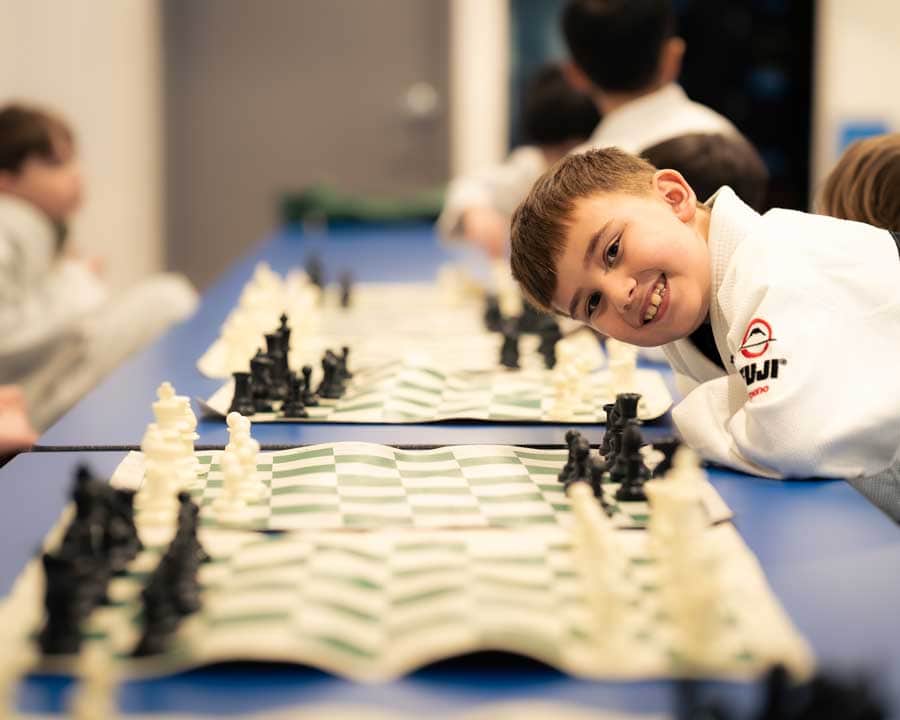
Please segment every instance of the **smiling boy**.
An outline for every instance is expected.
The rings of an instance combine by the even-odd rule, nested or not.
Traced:
[[[785,210],[758,215],[725,186],[703,205],[678,171],[661,169],[613,147],[568,157],[543,174],[512,218],[512,271],[529,300],[545,310],[573,317],[612,337],[641,346],[662,345],[685,397],[672,413],[683,439],[709,460],[757,474],[788,477],[872,475],[897,462],[900,439],[900,376],[892,359],[900,345],[900,258],[894,236],[871,226]]]

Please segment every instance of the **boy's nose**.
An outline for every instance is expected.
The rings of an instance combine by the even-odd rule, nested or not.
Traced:
[[[627,317],[634,308],[636,300],[636,292],[637,284],[634,278],[628,277],[621,279],[615,286],[612,292],[612,300],[616,308],[621,315]]]

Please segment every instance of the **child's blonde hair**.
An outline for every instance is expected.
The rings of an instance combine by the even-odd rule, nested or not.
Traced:
[[[859,221],[890,230],[900,230],[900,132],[857,141],[849,146],[827,178],[822,188],[817,205],[817,212],[839,218]]]
[[[624,193],[634,195],[650,194],[656,168],[645,160],[614,147],[567,155],[547,171],[537,180],[526,198],[513,214],[511,222],[511,269],[527,300],[536,307],[547,312],[555,312],[552,306],[552,298],[558,283],[556,266],[565,248],[566,234],[576,200],[602,193]]]

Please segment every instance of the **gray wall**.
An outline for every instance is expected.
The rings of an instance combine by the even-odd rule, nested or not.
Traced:
[[[285,189],[299,189],[317,181],[326,181],[345,191],[399,194],[444,182],[448,173],[448,0],[166,0],[164,7],[164,43],[166,121],[166,200],[168,265],[187,273],[201,288],[219,276],[236,257],[276,226],[278,198]],[[440,103],[437,111],[424,118],[414,118],[403,101],[408,87],[424,80],[435,87]]]

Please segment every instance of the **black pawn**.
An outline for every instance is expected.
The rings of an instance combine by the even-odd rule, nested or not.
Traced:
[[[323,378],[315,393],[323,398],[330,399],[338,399],[343,395],[344,387],[342,382],[338,374],[338,358],[331,350],[327,350],[322,359]]]
[[[577,430],[571,429],[565,433],[565,440],[568,451],[568,455],[567,460],[559,474],[558,479],[566,488],[573,479],[573,472],[575,465],[575,443],[580,434]]]
[[[338,369],[339,377],[343,380],[347,380],[352,378],[353,374],[348,367],[349,351],[350,351],[348,346],[343,346],[341,355],[338,358]]]
[[[290,391],[288,397],[282,405],[281,412],[285,418],[303,418],[308,417],[303,401],[303,380],[298,377],[293,373],[289,373],[289,380]]]
[[[643,444],[643,439],[636,423],[632,419],[627,424],[622,434],[621,445],[614,467],[610,470],[610,477],[613,483],[620,483],[620,487],[616,492],[616,499],[620,501],[640,501],[647,500],[642,486],[650,477],[650,473],[643,461],[643,456],[640,451]]]
[[[613,432],[613,428],[616,422],[615,403],[605,403],[603,407],[606,419],[605,432],[600,444],[599,449],[600,455],[607,457],[611,451],[610,443]]]
[[[234,381],[234,395],[230,406],[228,412],[237,412],[245,416],[252,416],[255,412],[255,408],[253,400],[251,373],[238,371],[233,373]]]
[[[351,306],[353,278],[352,273],[345,271],[339,276],[340,292],[340,306],[343,308],[347,308]]]
[[[519,334],[514,321],[509,321],[503,324],[503,341],[500,354],[500,364],[511,369],[519,369]]]
[[[545,316],[541,318],[540,324],[537,329],[540,339],[538,350],[544,360],[544,364],[547,369],[554,369],[556,362],[556,345],[558,341],[562,339],[562,334],[558,324],[555,319],[549,316]]]
[[[312,254],[308,256],[305,265],[305,270],[309,278],[310,282],[320,288],[324,288],[325,281],[323,265],[320,257],[316,254]]]
[[[311,378],[312,374],[312,366],[308,365],[304,365],[301,370],[302,372],[303,378],[302,401],[304,406],[318,406],[318,401],[315,394],[312,389],[312,382]]]
[[[484,322],[487,329],[491,332],[501,332],[503,324],[503,319],[498,299],[496,295],[492,294],[488,294],[485,301]]]

